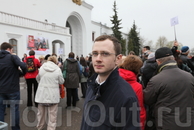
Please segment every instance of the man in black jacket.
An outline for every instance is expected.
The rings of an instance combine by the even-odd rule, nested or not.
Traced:
[[[151,79],[148,83],[147,87],[144,90],[144,98],[145,104],[149,105],[150,106],[154,106],[153,114],[154,116],[157,130],[194,130],[194,77],[189,73],[182,70],[178,68],[176,61],[174,59],[173,54],[170,48],[164,47],[158,49],[155,53],[155,57],[158,65],[157,71],[157,75],[151,78]]]
[[[11,124],[12,130],[20,130],[19,120],[19,108],[20,94],[19,77],[20,79],[19,66],[25,75],[26,71],[26,67],[25,63],[21,62],[18,56],[14,55],[12,55],[13,48],[11,44],[5,42],[1,44],[0,59],[0,121],[3,121],[4,123],[4,115],[6,106],[6,102],[10,104],[11,114],[11,120],[12,120]]]
[[[121,77],[119,75],[117,66],[120,61],[122,57],[121,52],[121,46],[119,42],[115,37],[107,35],[102,35],[95,39],[95,42],[92,49],[92,62],[94,69],[96,73],[88,81],[88,88],[85,100],[81,129],[82,130],[136,130],[140,130],[140,117],[138,109],[137,110],[138,105],[138,101],[136,96],[131,86]]]

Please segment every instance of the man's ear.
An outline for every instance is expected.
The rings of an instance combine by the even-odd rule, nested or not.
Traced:
[[[117,66],[120,62],[121,63],[122,58],[122,54],[120,54],[116,56],[116,64]]]
[[[122,59],[122,54],[118,54],[120,55],[117,55],[117,57],[119,60]]]
[[[5,50],[7,51],[11,53],[13,52],[10,52],[14,49],[8,48]]]
[[[157,64],[160,65],[162,63],[160,61],[156,59]]]

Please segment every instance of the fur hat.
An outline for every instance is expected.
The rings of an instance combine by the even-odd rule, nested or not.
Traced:
[[[181,52],[185,53],[186,52],[190,49],[189,48],[188,46],[184,46],[181,48]]]
[[[155,59],[158,59],[172,55],[173,55],[173,54],[170,48],[166,47],[162,47],[158,49],[157,49],[155,53]]]

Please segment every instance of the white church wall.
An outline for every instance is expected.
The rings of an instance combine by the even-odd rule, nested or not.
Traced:
[[[95,34],[95,35],[94,39],[101,35],[105,34],[109,35],[112,34],[112,29],[108,27],[107,26],[102,24],[99,22],[91,21],[92,26],[92,30]]]
[[[92,37],[92,33],[96,33],[94,39],[99,36],[103,34],[112,34],[112,30],[104,24],[99,23],[97,22],[91,21],[91,13],[93,6],[86,3],[86,2],[82,1],[82,5],[77,5],[70,0],[59,0],[55,1],[47,0],[32,0],[34,1],[26,0],[2,0],[0,6],[0,11],[20,16],[28,18],[39,21],[46,22],[47,19],[47,23],[51,24],[53,23],[57,25],[57,26],[61,26],[65,27],[67,21],[72,15],[76,17],[81,27],[78,31],[81,31],[81,38],[80,38],[76,41],[75,46],[77,46],[77,44],[83,44],[78,46],[80,47],[82,52],[78,52],[84,55],[84,56],[88,55],[91,51],[93,43]],[[21,36],[17,39],[19,44],[21,45],[25,44],[27,35],[33,35],[38,36],[40,35],[49,39],[49,43],[53,40],[60,40],[65,43],[64,48],[64,57],[67,57],[71,49],[71,38],[74,36],[65,36],[47,32],[29,29],[25,28],[21,28],[12,26],[5,25],[0,23],[1,30],[0,31],[0,35],[4,37],[0,37],[0,41],[7,41],[9,38],[6,33],[13,33],[18,34],[18,38],[20,34]],[[23,56],[24,51],[26,47],[26,45],[22,46],[19,46],[19,50],[18,53],[20,57]],[[52,47],[51,42],[48,46]],[[72,40],[75,41],[76,37]]]
[[[0,35],[1,35],[0,39],[1,43],[0,44],[4,42],[9,42],[10,39],[13,38],[17,40],[17,55],[21,58],[22,58],[24,53],[27,53],[28,55],[27,45],[28,35],[31,35],[37,37],[43,37],[48,39],[49,49],[47,52],[42,52],[38,51],[36,55],[37,57],[41,55],[46,55],[47,53],[51,54],[52,52],[52,41],[56,40],[61,40],[64,44],[64,56],[67,56],[70,48],[70,36],[68,35],[64,36],[64,35],[55,34],[46,32],[39,31],[25,28],[18,27],[16,26],[12,26],[1,24],[0,25]]]

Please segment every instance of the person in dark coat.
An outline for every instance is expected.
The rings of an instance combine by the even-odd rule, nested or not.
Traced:
[[[194,130],[194,77],[190,74],[178,68],[172,52],[170,48],[164,47],[158,49],[155,53],[155,57],[158,65],[157,71],[157,75],[151,78],[143,92],[144,92],[144,100],[145,104],[154,106],[153,115],[155,119],[153,123],[157,124],[156,125],[156,129],[159,130]]]
[[[171,50],[172,51],[176,61],[177,61],[177,66],[181,69],[186,71],[190,73],[194,76],[194,64],[192,63],[192,59],[188,57],[189,51],[189,47],[187,46],[183,46],[181,49],[181,51],[178,50],[178,45],[180,44],[176,41],[174,41],[174,45]]]
[[[190,51],[188,46],[183,46],[181,49],[181,53],[180,58],[184,64],[188,65],[189,68],[193,71],[194,71],[194,64],[193,65],[192,60],[189,56],[188,58],[188,55]],[[194,76],[194,72],[192,73]]]
[[[5,100],[10,104],[10,119],[12,120],[10,123],[12,130],[20,130],[20,125],[19,123],[20,119],[19,110],[20,92],[20,87],[19,83],[20,75],[18,68],[19,66],[22,71],[24,75],[26,72],[26,67],[25,63],[21,62],[20,58],[16,55],[12,55],[13,47],[12,45],[6,42],[5,42],[1,44],[0,59],[0,102],[0,121],[4,122],[4,116],[6,107]]]
[[[96,73],[88,80],[88,88],[86,96],[84,105],[82,122],[81,126],[81,130],[137,130],[141,130],[140,123],[140,114],[137,107],[139,107],[137,98],[135,93],[132,88],[123,78],[119,76],[119,74],[117,66],[120,61],[122,57],[121,52],[121,46],[119,42],[115,37],[107,35],[103,35],[96,38],[92,50],[92,61],[94,69]]]
[[[143,88],[146,88],[147,84],[151,78],[155,75],[155,71],[156,71],[158,65],[157,64],[155,58],[155,54],[156,53],[152,52],[148,55],[148,58],[145,62],[144,67],[141,68],[142,80]]]
[[[79,87],[79,83],[81,79],[80,65],[76,59],[74,59],[75,56],[73,52],[70,52],[69,54],[69,58],[66,59],[63,65],[63,76],[65,80],[65,85],[67,93],[67,104],[66,108],[70,108],[72,104],[74,108],[75,106],[76,108],[77,92],[77,88]]]
[[[83,72],[84,73],[85,72],[85,68],[88,68],[88,72],[87,72],[89,76],[89,67],[87,66],[87,62],[86,62],[84,57],[80,57],[80,64],[82,68],[81,79],[81,91],[83,96],[81,97],[84,98],[85,98],[86,93],[87,89],[87,82],[88,76],[84,76]]]

